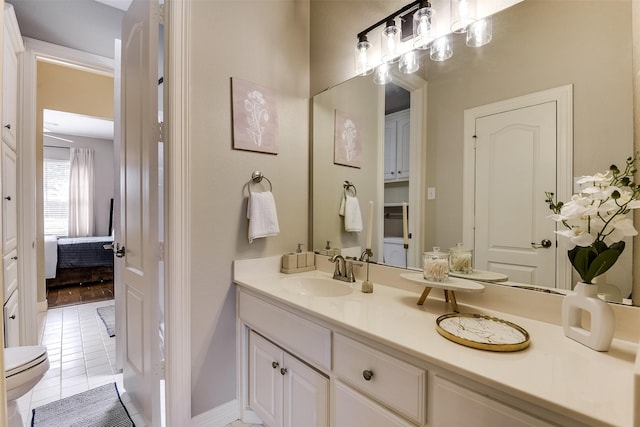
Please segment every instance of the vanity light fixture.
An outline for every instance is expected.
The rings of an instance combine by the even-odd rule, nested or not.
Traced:
[[[446,18],[447,13],[437,14],[428,0],[415,0],[357,34],[357,42],[355,50],[355,70],[358,75],[365,76],[375,71],[374,82],[378,84],[386,84],[392,80],[390,65],[399,61],[399,69],[402,73],[409,74],[418,71],[420,67],[420,58],[419,51],[429,49],[429,57],[434,61],[445,61],[453,55],[450,41],[445,34],[436,34],[435,16]],[[451,20],[447,22],[454,33],[466,33],[466,45],[473,47],[483,46],[492,40],[491,18],[476,20],[477,0],[450,0]],[[375,55],[378,61],[372,61],[372,45],[367,38],[367,34],[383,25],[380,51]],[[442,23],[438,23],[438,28],[442,28]],[[437,35],[441,36],[436,40]]]
[[[469,26],[476,21],[476,0],[451,0],[451,24],[450,29],[455,33],[466,33]]]

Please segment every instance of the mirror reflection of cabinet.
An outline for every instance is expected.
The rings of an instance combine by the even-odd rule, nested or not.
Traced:
[[[410,151],[410,112],[408,109],[396,113],[390,114],[385,117],[385,144],[384,171],[384,178],[385,182],[394,181],[407,181],[409,177]]]

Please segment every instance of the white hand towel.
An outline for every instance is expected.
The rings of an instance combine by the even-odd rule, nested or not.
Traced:
[[[361,212],[358,199],[349,195],[345,195],[345,198],[343,199],[344,209],[341,208],[341,212],[343,211],[344,215],[344,221],[345,231],[350,232],[361,232],[363,227],[362,224]]]
[[[275,201],[272,192],[250,192],[247,210],[247,217],[249,220],[248,235],[249,243],[252,243],[254,239],[259,238],[274,236],[279,233],[279,228]]]

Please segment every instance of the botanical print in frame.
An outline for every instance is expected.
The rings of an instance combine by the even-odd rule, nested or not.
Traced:
[[[278,132],[277,96],[273,90],[248,81],[232,78],[233,131],[233,148],[235,149],[277,154],[278,150],[277,136]]]
[[[361,136],[360,132],[361,126],[358,118],[350,114],[336,110],[335,115],[334,153],[334,163],[357,168],[361,168],[361,155],[362,145],[360,140]]]

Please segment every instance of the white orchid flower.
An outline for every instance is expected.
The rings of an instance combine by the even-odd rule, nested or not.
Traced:
[[[573,228],[569,230],[555,231],[556,234],[569,238],[572,243],[578,246],[587,247],[591,245],[596,239],[590,234],[577,228]]]
[[[598,184],[609,184],[612,180],[613,176],[610,170],[605,173],[597,173],[592,176],[583,176],[579,178],[576,182],[578,184],[585,184],[589,183]]]

